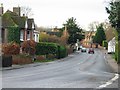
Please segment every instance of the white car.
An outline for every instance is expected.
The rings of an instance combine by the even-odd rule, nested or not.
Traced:
[[[87,50],[84,46],[81,50],[81,52],[86,52]]]

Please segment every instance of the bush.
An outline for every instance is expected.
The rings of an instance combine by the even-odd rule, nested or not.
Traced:
[[[106,47],[107,50],[108,47],[108,42],[107,41],[103,41],[102,44],[103,47]]]
[[[20,48],[19,44],[18,44],[14,42],[10,42],[12,43],[3,44],[2,47],[2,51],[4,55],[15,55],[20,53]]]
[[[37,43],[36,48],[36,55],[45,55],[49,57],[47,58],[53,58],[55,55],[59,60],[59,58],[63,58],[67,55],[67,51],[65,47],[63,46],[61,46],[55,43],[41,42],[39,43]]]
[[[24,41],[21,45],[22,49],[22,52],[30,55],[34,55],[36,50],[36,48],[35,50],[36,44],[34,40],[26,40],[28,41]]]
[[[58,59],[63,58],[67,56],[67,51],[65,47],[63,46],[58,45],[58,49],[57,56]]]
[[[52,54],[56,54],[57,50],[57,44],[53,43],[41,42],[39,43],[37,43],[36,48],[36,54],[39,55],[45,55]]]

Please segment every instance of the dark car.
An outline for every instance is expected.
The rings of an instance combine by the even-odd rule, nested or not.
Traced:
[[[88,52],[89,54],[92,53],[94,54],[94,49],[93,48],[89,48]]]

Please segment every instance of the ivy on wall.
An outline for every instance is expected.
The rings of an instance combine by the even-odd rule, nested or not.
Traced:
[[[10,26],[12,27],[8,27],[8,42],[13,42],[20,43],[20,32],[19,27],[15,26]]]

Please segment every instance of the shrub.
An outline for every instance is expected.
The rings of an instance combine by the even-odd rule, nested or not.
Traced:
[[[107,41],[103,41],[102,44],[103,47],[106,47],[106,50],[108,48],[108,44]]]
[[[44,55],[48,56],[49,59],[49,57],[52,58],[55,56],[59,59],[60,58],[62,58],[66,56],[67,55],[67,51],[65,47],[63,46],[61,46],[55,43],[42,42],[38,43],[37,42],[36,49],[36,55]]]
[[[63,46],[58,45],[57,57],[58,59],[63,58],[67,56],[67,51],[65,47]]]
[[[41,42],[39,43],[37,43],[36,48],[36,54],[39,55],[45,55],[52,54],[56,54],[57,50],[57,44],[53,43]]]
[[[20,53],[20,48],[19,44],[18,44],[14,42],[10,42],[12,43],[3,44],[2,47],[2,51],[4,55],[15,55]]]
[[[35,50],[36,44],[34,40],[26,40],[28,41],[24,41],[21,45],[22,49],[22,52],[30,55],[34,55],[36,50],[36,48]]]

